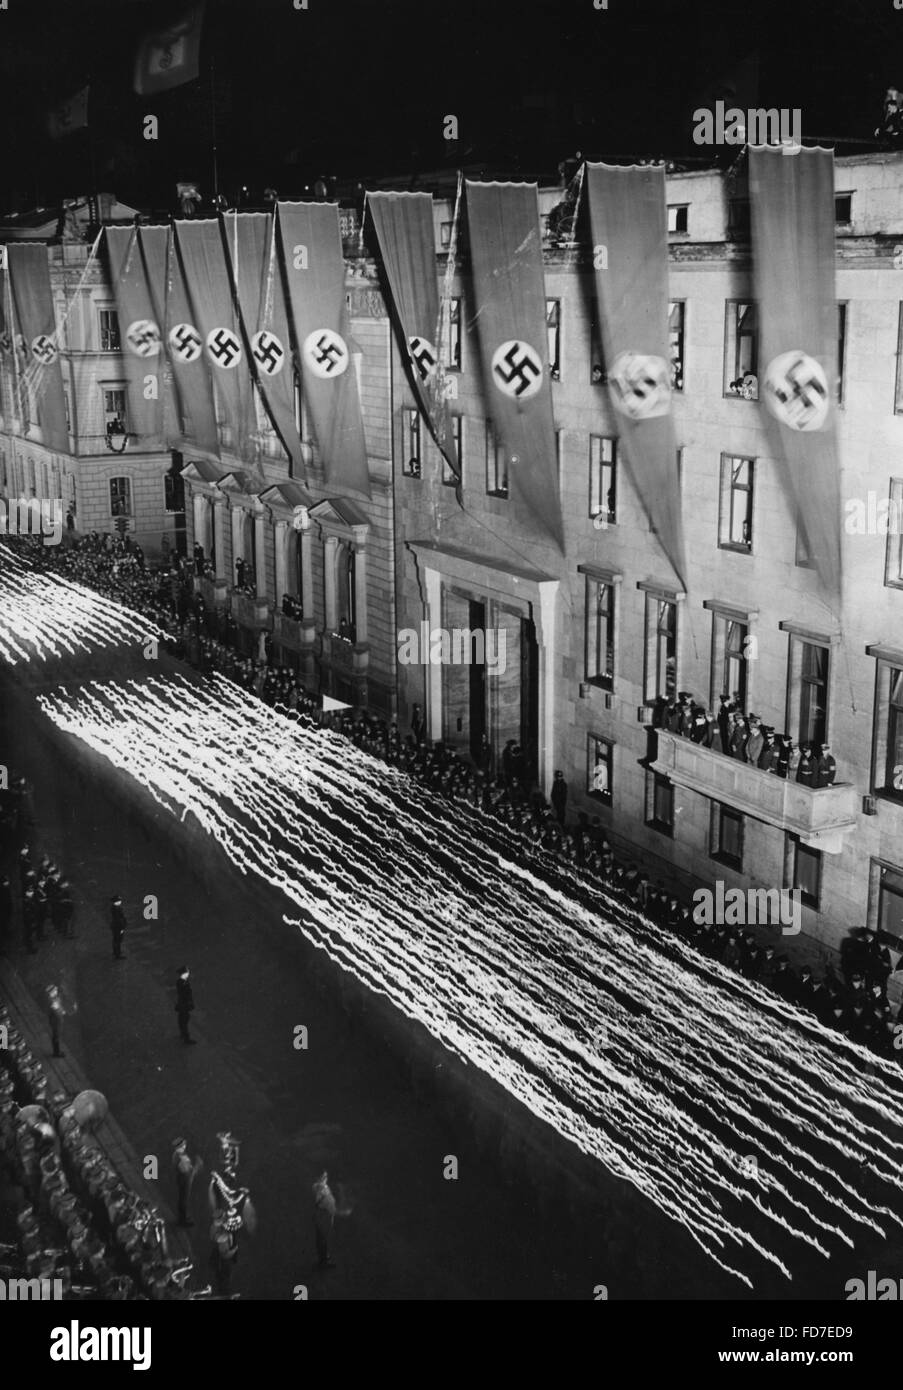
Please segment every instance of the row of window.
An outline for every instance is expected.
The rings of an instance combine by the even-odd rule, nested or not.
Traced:
[[[784,727],[797,742],[823,743],[828,737],[832,650],[830,639],[802,633],[782,624],[790,639]],[[872,790],[903,803],[903,656],[877,654],[877,672]],[[757,639],[750,634],[748,617],[712,599],[703,605],[712,612],[709,705],[716,712],[721,693],[736,697],[742,708],[749,708],[748,663],[757,656]],[[611,693],[617,673],[619,637],[618,602],[620,578],[581,567],[586,579],[585,626],[585,681]],[[678,599],[646,587],[643,684],[644,702],[651,705],[660,697],[673,700],[678,692]]]
[[[728,201],[728,231],[731,237],[750,236],[750,204],[748,199],[736,198]],[[681,235],[690,235],[689,216],[690,204],[669,204],[667,208],[667,231],[672,234]],[[846,227],[852,222],[852,192],[834,194],[835,225]]]

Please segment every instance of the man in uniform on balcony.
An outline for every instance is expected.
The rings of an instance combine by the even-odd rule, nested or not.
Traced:
[[[807,743],[802,744],[799,765],[796,772],[796,781],[801,784],[810,788],[815,786],[816,766],[812,756],[811,744]]]
[[[829,744],[825,742],[821,746],[816,766],[815,786],[820,788],[833,785],[836,774],[836,762],[831,752]]]

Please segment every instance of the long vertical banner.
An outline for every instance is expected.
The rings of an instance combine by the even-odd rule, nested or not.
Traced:
[[[302,372],[303,389],[329,485],[371,495],[362,416],[350,347],[345,294],[345,272],[337,205],[282,202],[278,203],[278,225],[285,281]]]
[[[399,347],[416,401],[431,433],[454,475],[460,480],[460,467],[451,431],[447,404],[438,387],[440,348],[438,343],[439,303],[432,196],[425,193],[372,192],[367,194],[367,206],[374,225],[387,281]]]
[[[533,184],[466,182],[466,208],[485,395],[490,417],[507,458],[511,491],[529,514],[537,529],[551,536],[563,551],[563,532],[557,471],[557,451],[552,405],[547,343],[545,291],[537,187]]]
[[[792,155],[776,149],[750,147],[749,176],[754,273],[761,327],[759,396],[773,448],[784,475],[808,551],[829,596],[839,600],[841,581],[841,487],[836,425],[837,312],[834,271],[835,245],[833,151],[819,148],[802,148]]]
[[[200,329],[198,308],[187,280],[179,243],[174,230],[170,228],[166,249],[166,297],[165,320],[166,340],[173,376],[175,404],[174,418],[167,420],[167,428],[173,431],[167,438],[167,446],[179,449],[186,443],[214,455],[219,455],[219,439],[210,365],[204,350],[204,338]],[[155,243],[147,243],[147,253],[153,267],[159,253]]]
[[[267,213],[226,213],[224,217],[225,241],[248,350],[263,401],[292,461],[294,475],[301,464],[302,445],[295,418],[294,367],[276,241],[275,216]]]
[[[198,316],[197,326],[204,340],[204,352],[212,368],[216,395],[221,400],[227,422],[232,432],[231,451],[250,464],[255,452],[256,423],[249,366],[234,305],[221,227],[217,219],[176,221],[176,236],[182,259],[182,264]]]
[[[162,334],[157,311],[151,295],[138,227],[128,228],[106,227],[105,233],[111,280],[119,320],[128,394],[127,427],[144,448],[161,448],[163,443],[163,400],[164,396]]]
[[[587,163],[585,183],[595,268],[595,285],[610,397],[619,417],[623,450],[633,484],[652,527],[683,588],[686,572],[676,440],[673,424],[668,333],[668,250],[664,167],[621,167]]]
[[[57,331],[50,279],[47,247],[43,244],[12,244],[8,246],[9,269],[15,318],[19,332],[24,339],[24,371],[20,372],[20,386],[36,404],[37,421],[42,431],[44,443],[53,450],[64,452],[68,449],[68,436]]]

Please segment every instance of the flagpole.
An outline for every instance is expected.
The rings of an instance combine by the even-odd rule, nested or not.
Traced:
[[[218,206],[219,189],[218,184],[217,136],[216,123],[216,102],[215,79],[215,54],[211,53],[211,78],[210,85],[212,128],[212,152],[214,199],[214,206]]]

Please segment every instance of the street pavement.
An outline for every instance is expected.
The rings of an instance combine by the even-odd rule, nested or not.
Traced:
[[[574,1223],[565,1194],[545,1193],[540,1213],[531,1186],[514,1182],[484,1156],[476,1136],[434,1104],[423,1105],[411,1085],[407,1061],[373,1035],[373,1022],[349,1014],[310,962],[294,931],[282,923],[275,899],[220,858],[214,887],[179,854],[174,821],[150,831],[109,794],[109,771],[99,758],[89,780],[42,735],[40,715],[24,718],[32,697],[9,692],[2,747],[33,784],[32,849],[49,853],[74,885],[76,940],[47,939],[35,957],[18,948],[14,963],[36,999],[49,981],[59,981],[78,1009],[67,1021],[64,1043],[91,1085],[104,1093],[140,1160],[154,1155],[167,1182],[171,1139],[181,1133],[209,1166],[216,1161],[215,1133],[228,1128],[242,1141],[240,1180],[250,1188],[259,1219],[257,1235],[244,1239],[234,1287],[247,1298],[290,1300],[303,1290],[310,1299],[591,1299],[596,1285],[618,1286],[618,1263],[628,1256],[604,1225],[589,1219]],[[325,1165],[349,1213],[335,1223],[335,1269],[320,1273],[314,1266],[311,1181]],[[197,1011],[191,1020],[198,1047],[180,1042],[174,1009],[176,974],[183,963],[191,967]],[[204,1174],[194,1188],[192,1243],[203,1283],[208,1252]],[[129,923],[123,962],[112,961],[108,904],[120,891]],[[160,904],[158,920],[144,920],[143,903],[149,894]],[[308,1028],[308,1049],[294,1047],[296,1025]],[[458,1179],[442,1176],[449,1154],[458,1159]],[[667,1246],[656,1251],[667,1267]]]

